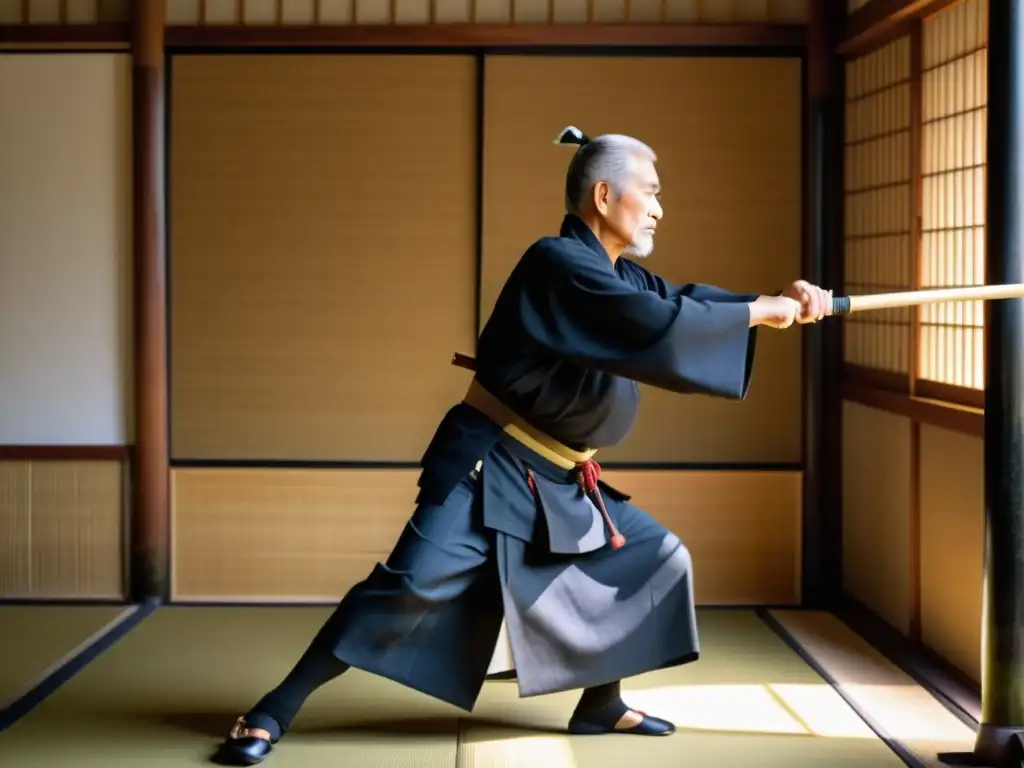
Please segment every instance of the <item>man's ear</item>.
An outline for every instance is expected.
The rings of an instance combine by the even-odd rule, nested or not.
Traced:
[[[603,215],[608,214],[611,192],[608,182],[601,181],[594,185],[593,199],[596,209]]]

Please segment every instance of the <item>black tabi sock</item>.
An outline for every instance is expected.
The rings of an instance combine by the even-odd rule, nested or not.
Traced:
[[[616,712],[615,717],[616,722],[629,708],[621,701],[621,689],[620,680],[586,689],[582,693],[574,714],[587,718],[591,714],[610,715]]]
[[[266,694],[245,716],[247,726],[267,730],[275,742],[288,730],[292,721],[307,698],[318,688],[347,671],[350,666],[336,657],[329,646],[318,636],[283,681],[274,689]]]

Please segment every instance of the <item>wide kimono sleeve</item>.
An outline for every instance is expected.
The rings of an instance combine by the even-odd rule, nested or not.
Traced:
[[[623,276],[638,286],[655,292],[663,298],[674,298],[678,296],[685,296],[698,301],[719,302],[750,303],[757,299],[760,294],[737,293],[712,285],[697,283],[691,283],[676,285],[630,261],[623,261],[622,266]]]
[[[756,328],[751,328],[748,304],[733,293],[735,300],[711,300],[699,291],[669,291],[665,296],[656,290],[639,287],[634,280],[621,277],[613,267],[586,249],[545,248],[536,252],[525,275],[519,309],[523,326],[530,341],[556,357],[673,392],[706,394],[731,399],[744,399],[750,384],[756,340]]]

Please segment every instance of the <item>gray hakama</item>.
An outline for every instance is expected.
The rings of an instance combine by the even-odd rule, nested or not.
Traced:
[[[473,709],[494,652],[501,623],[505,618],[521,696],[530,696],[592,686],[698,658],[698,645],[690,555],[679,539],[618,492],[601,483],[607,511],[626,540],[624,549],[611,550],[604,520],[568,472],[504,436],[483,460],[482,468],[460,481],[442,505],[420,504],[390,557],[347,595],[338,610],[335,655],[352,666],[386,677],[469,711]],[[531,494],[522,466],[532,468],[540,501]]]
[[[576,475],[510,436],[496,419],[463,402],[446,414],[423,458],[418,505],[390,556],[347,594],[325,628],[338,659],[469,711],[474,707],[492,659],[504,618],[521,695],[529,696],[590,687],[698,658],[692,558],[678,537],[601,480],[600,489],[608,514],[627,542],[621,550],[609,547],[609,529],[594,503],[577,484]],[[476,359],[476,381],[531,426],[571,452],[620,443],[634,423],[641,382],[673,391],[739,399],[745,396],[750,380],[755,338],[745,303],[757,298],[699,285],[674,286],[624,258],[613,264],[588,227],[570,215],[558,238],[543,238],[528,251],[510,277],[481,336]]]

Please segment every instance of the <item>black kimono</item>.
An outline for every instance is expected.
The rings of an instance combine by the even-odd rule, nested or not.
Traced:
[[[390,557],[348,593],[326,626],[337,658],[467,710],[477,701],[504,617],[522,696],[589,687],[698,658],[690,555],[679,539],[602,480],[600,488],[608,513],[627,541],[621,550],[608,547],[608,531],[592,500],[580,489],[574,473],[523,444],[477,408],[464,402],[448,411],[423,457],[418,506]],[[543,238],[530,247],[512,273],[478,342],[476,382],[529,424],[568,447],[579,450],[615,445],[627,436],[637,415],[639,382],[676,392],[743,399],[750,381],[755,339],[746,304],[757,298],[702,285],[673,286],[623,257],[614,264],[587,225],[568,215],[558,237]]]

